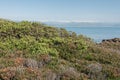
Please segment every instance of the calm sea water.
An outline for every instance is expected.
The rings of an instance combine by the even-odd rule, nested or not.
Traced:
[[[64,27],[65,29],[69,31],[73,31],[77,33],[78,34],[82,34],[93,39],[95,42],[100,42],[104,39],[118,38],[120,38],[120,27]]]
[[[91,38],[96,42],[100,42],[104,39],[119,38],[120,38],[120,26],[114,26],[116,25],[112,26],[114,25],[105,26],[97,25],[93,27],[88,25],[89,26],[81,27],[73,25],[69,24],[71,25],[62,25],[54,24],[56,25],[52,25],[55,26],[64,28],[69,31],[73,31],[77,33],[78,35],[81,34],[90,38]]]

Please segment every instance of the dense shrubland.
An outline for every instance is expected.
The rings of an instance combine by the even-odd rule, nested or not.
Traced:
[[[76,33],[69,31],[64,30],[66,29],[52,27],[47,25],[35,22],[30,22],[26,21],[18,22],[9,21],[9,20],[0,19],[0,80],[119,80],[120,78],[120,54],[119,47],[119,42],[115,43],[104,43],[98,44],[94,42],[89,38],[87,38],[82,35],[77,35]],[[116,44],[117,46],[114,45]]]

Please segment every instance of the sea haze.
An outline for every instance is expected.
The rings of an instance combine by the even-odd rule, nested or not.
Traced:
[[[69,31],[73,31],[77,33],[78,35],[81,34],[91,38],[96,42],[100,42],[104,39],[119,38],[120,38],[120,23],[94,23],[90,22],[92,23],[86,22],[45,22],[45,24],[52,26],[58,27],[62,28],[60,27],[64,28]]]

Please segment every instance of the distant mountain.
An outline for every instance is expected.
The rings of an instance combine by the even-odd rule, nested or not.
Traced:
[[[116,27],[120,27],[120,23],[105,23],[91,22],[45,22],[43,23],[51,26],[64,27],[111,27],[115,26]]]

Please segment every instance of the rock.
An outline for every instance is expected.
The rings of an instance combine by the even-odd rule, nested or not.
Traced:
[[[113,39],[109,39],[103,40],[100,44],[100,46],[107,48],[116,50],[118,54],[120,51],[120,38],[115,38]]]
[[[46,72],[45,76],[45,80],[56,80],[57,75],[51,71],[47,71],[49,72]]]
[[[105,39],[101,41],[103,42],[120,42],[120,38],[115,38],[111,39]]]
[[[106,76],[103,74],[102,73],[102,65],[98,63],[94,63],[87,66],[88,75],[91,80],[106,80]]]
[[[94,64],[91,64],[87,66],[87,70],[92,73],[98,73],[102,71],[102,67],[101,64],[97,63],[92,63]]]
[[[38,64],[36,60],[30,59],[26,59],[24,62],[24,66],[30,68],[38,68]]]
[[[38,67],[41,68],[46,64],[42,61],[41,61],[39,62],[38,63]]]
[[[40,56],[40,61],[38,63],[38,67],[40,68],[49,63],[52,59],[49,55],[45,54]]]
[[[75,79],[75,80],[79,79],[80,74],[79,74],[74,68],[70,67],[68,68],[62,73],[61,74],[60,79],[66,79],[64,80],[68,79],[66,80]]]

